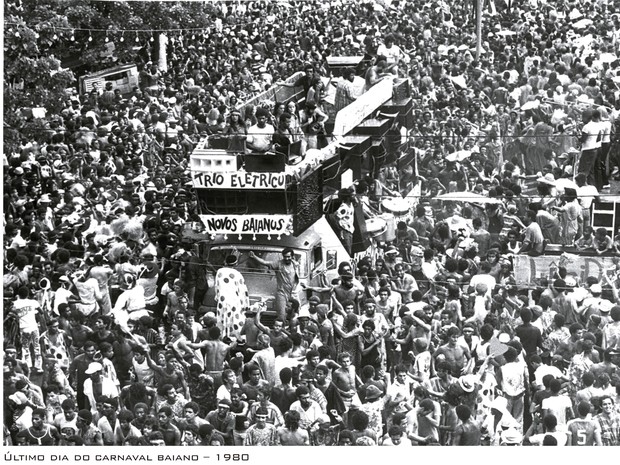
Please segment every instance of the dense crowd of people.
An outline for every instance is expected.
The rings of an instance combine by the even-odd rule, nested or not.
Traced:
[[[334,2],[226,2],[208,31],[169,38],[167,70],[159,70],[148,50],[137,57],[140,84],[127,96],[109,86],[69,97],[61,114],[47,114],[41,133],[24,135],[20,149],[4,157],[4,444],[19,445],[620,445],[620,265],[597,276],[578,276],[561,264],[549,274],[524,285],[514,271],[515,254],[542,255],[550,244],[560,244],[576,252],[610,256],[620,251],[620,238],[590,224],[592,203],[620,177],[616,125],[620,103],[617,51],[620,26],[618,2],[513,1],[484,11],[481,48],[477,50],[472,2]],[[260,263],[276,272],[284,311],[268,326],[263,306],[244,307],[245,321],[238,336],[231,336],[208,301],[209,275],[216,272],[183,233],[187,223],[200,221],[188,164],[193,147],[205,136],[229,137],[232,151],[268,152],[302,139],[304,150],[324,147],[333,137],[326,130],[327,56],[365,55],[365,91],[384,79],[407,79],[413,92],[414,120],[404,135],[405,144],[389,144],[381,165],[340,193],[335,224],[345,247],[352,248],[354,206],[361,205],[367,219],[377,216],[386,197],[404,197],[413,192],[416,205],[399,223],[392,239],[379,243],[373,253],[339,265],[339,278],[321,288],[307,287],[308,304],[295,300],[295,251],[285,248],[278,263]],[[303,89],[302,112],[295,101],[241,105],[262,92],[278,84]],[[336,84],[335,106],[340,110],[358,97],[348,70]],[[465,192],[458,202],[441,201],[439,194]],[[305,75],[292,83],[282,81],[300,70]],[[402,121],[392,129],[403,136]]]

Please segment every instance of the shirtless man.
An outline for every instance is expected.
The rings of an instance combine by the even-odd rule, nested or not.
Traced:
[[[339,368],[334,371],[332,380],[339,393],[340,393],[346,408],[348,410],[352,403],[360,406],[361,403],[357,394],[356,385],[357,376],[355,372],[355,368],[351,363],[351,358],[349,354],[343,351],[338,357]]]
[[[460,423],[456,426],[453,437],[452,445],[457,446],[475,446],[480,445],[481,433],[480,429],[476,423],[471,418],[471,411],[469,407],[465,405],[460,405],[456,407],[456,414],[460,421]]]
[[[460,336],[460,330],[454,326],[448,329],[448,342],[437,349],[433,356],[435,363],[440,356],[452,366],[453,376],[459,377],[460,375],[465,373],[466,366],[471,357],[468,347],[458,344],[458,340]]]
[[[273,328],[271,329],[262,324],[261,319],[261,313],[267,307],[260,307],[254,321],[257,328],[261,331],[269,336],[270,340],[270,345],[274,350],[276,356],[283,354],[280,349],[280,342],[284,339],[288,339],[289,335],[287,331],[284,330],[284,320],[280,319],[276,319],[273,324]]]
[[[291,410],[286,413],[284,421],[285,421],[285,425],[278,428],[277,434],[281,445],[310,445],[308,431],[299,427],[300,423],[300,416],[299,412]]]
[[[249,378],[248,381],[243,384],[242,390],[246,396],[248,401],[256,401],[257,399],[258,390],[266,386],[269,386],[269,382],[266,380],[261,378],[261,368],[256,364],[251,364],[248,369]]]
[[[375,85],[379,82],[391,75],[391,73],[386,72],[387,68],[387,64],[385,60],[380,60],[374,65],[369,67],[365,75],[365,81],[364,92],[368,91],[371,87]]]
[[[243,326],[240,331],[240,335],[245,336],[246,340],[246,347],[253,349],[257,349],[257,340],[260,333],[261,335],[261,331],[256,323],[256,313],[254,309],[248,308],[245,311],[245,316],[246,318]]]
[[[343,273],[341,276],[341,282],[333,288],[333,296],[332,301],[334,308],[344,316],[345,315],[344,304],[350,301],[354,302],[356,308],[356,303],[363,292],[354,284],[354,276],[350,273]]]
[[[216,376],[220,376],[223,364],[231,348],[231,347],[220,340],[221,331],[216,325],[208,329],[208,335],[209,339],[196,343],[187,343],[188,346],[193,349],[204,349],[205,373],[214,377]]]
[[[406,304],[412,301],[412,292],[419,289],[415,280],[410,274],[406,273],[402,264],[398,263],[394,268],[396,276],[392,280],[392,290],[401,294],[403,304]]]

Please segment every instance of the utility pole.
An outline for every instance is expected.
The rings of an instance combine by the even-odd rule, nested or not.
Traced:
[[[482,12],[483,4],[484,0],[476,0],[476,61],[479,62],[480,58],[482,39]]]

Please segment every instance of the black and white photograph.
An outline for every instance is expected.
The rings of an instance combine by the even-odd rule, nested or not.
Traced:
[[[262,463],[359,460],[361,464],[416,457],[420,460],[481,460],[492,449],[496,460],[510,460],[502,446],[519,446],[517,457],[558,457],[534,451],[537,446],[620,446],[620,0],[128,0],[4,0],[2,129],[3,215],[3,431],[1,452],[5,463],[173,462],[179,465],[215,462]],[[316,446],[308,455],[298,450],[255,446]],[[188,449],[182,446],[217,446],[221,449]]]

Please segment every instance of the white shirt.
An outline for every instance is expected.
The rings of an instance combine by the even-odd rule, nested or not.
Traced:
[[[601,144],[610,143],[611,139],[610,137],[611,133],[612,125],[610,121],[602,121],[599,123],[601,127],[601,137],[602,135]]]
[[[582,143],[582,150],[590,150],[600,148],[602,139],[601,134],[603,129],[600,122],[591,121],[585,125],[582,130],[582,134],[587,136]]]
[[[495,287],[497,282],[495,278],[491,275],[487,274],[477,274],[472,277],[470,281],[469,287],[475,289],[477,283],[483,283],[487,285],[487,291],[486,295],[491,295],[491,293]]]
[[[275,133],[274,127],[269,124],[265,124],[267,125],[263,128],[258,127],[258,125],[251,126],[248,130],[248,135],[247,140],[248,146],[252,146],[253,148],[258,150],[265,151],[271,147],[273,134]]]
[[[310,398],[310,406],[307,411],[302,407],[299,400],[292,403],[290,407],[290,411],[297,411],[300,415],[300,427],[306,429],[322,415],[322,410],[318,403]]]
[[[542,407],[543,411],[549,409],[550,413],[554,414],[557,419],[558,425],[563,425],[565,426],[567,421],[566,416],[566,409],[572,407],[572,403],[569,397],[564,395],[557,395],[559,396],[554,396],[544,399],[542,403]]]
[[[30,299],[17,299],[13,304],[13,309],[19,319],[19,328],[22,333],[31,333],[38,330],[38,326],[36,316],[40,309],[40,305],[36,300]]]
[[[582,208],[586,209],[590,209],[593,202],[595,196],[598,196],[599,192],[595,186],[585,185],[577,188],[577,195],[581,204]]]
[[[557,441],[557,446],[566,446],[568,441],[568,435],[563,432],[559,432],[550,432],[539,434],[534,435],[529,438],[530,444],[535,445],[543,445],[544,438],[548,435],[553,436]]]
[[[377,48],[377,56],[384,56],[386,59],[386,63],[391,64],[398,63],[399,58],[404,57],[403,53],[398,46],[394,44],[389,48],[382,44]]]

